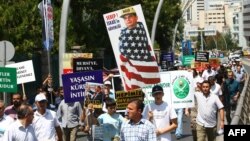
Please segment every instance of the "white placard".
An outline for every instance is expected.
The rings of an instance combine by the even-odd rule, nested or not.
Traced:
[[[102,126],[92,125],[92,133],[93,141],[96,140],[103,140],[103,127]]]
[[[183,71],[177,70],[179,71],[174,71],[162,72],[160,73],[161,81],[162,82],[157,85],[161,85],[163,88],[164,93],[163,100],[168,103],[172,105],[175,108],[183,108],[194,107],[194,87],[192,73],[187,71]],[[152,87],[155,85],[150,85],[152,86],[143,87],[142,90],[145,94],[144,103],[146,104],[150,103],[154,101],[154,99],[152,96]]]
[[[13,64],[6,65],[6,67],[12,68],[16,68],[17,70],[17,84],[19,84],[35,81],[35,76],[34,71],[33,64],[32,60],[27,60],[29,61],[25,61]]]

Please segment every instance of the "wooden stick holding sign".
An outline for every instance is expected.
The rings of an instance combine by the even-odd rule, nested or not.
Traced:
[[[25,91],[24,83],[22,83],[22,87],[23,95],[23,101],[26,101],[27,99]]]

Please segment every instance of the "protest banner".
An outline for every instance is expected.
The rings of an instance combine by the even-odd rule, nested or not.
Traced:
[[[74,58],[73,61],[73,72],[82,72],[86,71],[101,70],[103,69],[103,60],[101,59],[90,59],[78,58]]]
[[[85,83],[88,82],[103,83],[102,71],[92,71],[90,72],[83,72],[64,74],[62,76],[63,87],[64,93],[64,98],[66,103],[68,103],[78,101],[82,101],[84,100],[85,92]]]
[[[196,52],[195,55],[195,61],[202,62],[208,62],[209,60],[209,52]]]
[[[27,60],[29,61],[25,61],[17,63],[6,65],[6,67],[12,68],[16,68],[17,80],[17,84],[27,83],[28,82],[32,82],[36,80],[35,77],[33,65],[33,61],[31,60]]]
[[[73,59],[76,58],[93,58],[93,54],[91,53],[65,53],[63,56],[63,72],[64,74],[69,73],[73,73]]]
[[[160,82],[159,68],[156,59],[145,21],[141,6],[142,5],[137,5],[129,7],[123,9],[111,12],[103,15],[109,36],[115,56],[118,68],[121,75],[124,88],[125,91],[127,91],[140,88],[144,86],[155,84]],[[130,23],[127,22],[127,18],[133,18],[134,22]]]
[[[17,83],[16,68],[8,68],[0,67],[0,92],[17,92]]]
[[[137,98],[143,100],[144,98],[144,94],[141,89],[135,89],[137,90],[126,91],[128,92],[124,91],[117,91],[115,94],[117,106],[117,110],[125,110],[127,106],[129,101],[132,99]]]
[[[183,71],[177,70],[179,71],[174,71],[162,72],[160,73],[161,79],[161,83],[158,83],[158,85],[162,86],[164,93],[163,100],[168,103],[172,105],[175,108],[181,108],[194,107],[194,95],[193,80],[192,73],[187,71]],[[152,86],[147,86],[142,88],[142,92],[143,91],[145,95],[144,100],[145,105],[154,101],[154,99],[152,95],[152,89],[154,85],[150,85]]]

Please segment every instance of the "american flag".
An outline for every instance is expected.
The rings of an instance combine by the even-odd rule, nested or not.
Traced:
[[[146,31],[142,23],[138,22],[135,28],[131,29],[124,28],[121,32],[121,34],[119,38],[120,41],[119,48],[121,54],[120,55],[121,64],[120,65],[121,69],[121,73],[125,86],[125,90],[127,91],[143,87],[147,85],[155,84],[160,82],[160,80],[159,69],[155,58],[153,54],[153,52],[148,42],[149,42],[147,36]]]

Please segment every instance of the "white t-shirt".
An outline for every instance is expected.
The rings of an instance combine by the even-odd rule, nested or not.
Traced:
[[[216,83],[212,86],[211,87],[210,91],[212,94],[216,94],[217,96],[221,96],[222,94],[221,86],[218,84]]]
[[[145,106],[144,110],[143,111],[143,118],[148,119],[148,112],[151,111],[152,111],[154,116],[153,117],[153,124],[155,125],[156,129],[165,128],[166,126],[170,126],[170,120],[173,119],[177,118],[176,112],[175,112],[174,108],[171,107],[168,103],[164,102],[162,104],[158,105],[154,104],[156,103],[151,103]],[[170,132],[163,134],[157,137],[158,139],[159,137],[161,141],[171,141],[171,136]]]
[[[202,72],[202,77],[204,80],[208,80],[208,77],[211,76],[215,76],[216,74],[217,73],[213,70],[212,69],[210,73],[209,74],[208,70],[204,70],[203,74]]]
[[[35,133],[37,137],[37,139],[42,141],[43,140],[56,141],[56,132],[55,127],[59,127],[59,123],[56,117],[56,112],[52,111],[53,110],[46,109],[46,111],[42,116],[37,110],[34,114],[33,124],[32,122],[32,124],[35,131]]]

